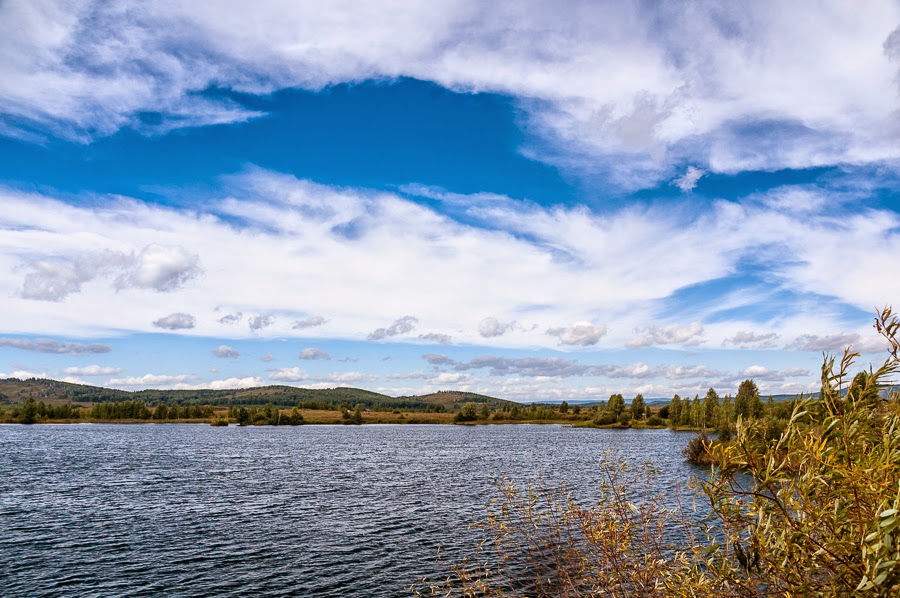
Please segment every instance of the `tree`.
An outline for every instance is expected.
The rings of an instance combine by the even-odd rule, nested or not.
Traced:
[[[740,417],[745,419],[753,415],[755,401],[759,401],[759,392],[755,382],[751,379],[745,379],[739,386],[737,394],[734,401],[734,409],[735,417]]]
[[[632,401],[631,406],[631,410],[633,418],[638,420],[642,419],[646,410],[646,404],[644,398],[642,394],[637,394]]]
[[[475,421],[477,418],[477,405],[473,402],[467,402],[456,415],[454,419],[455,422],[466,422]]]
[[[710,388],[707,392],[702,404],[703,418],[702,425],[704,428],[714,426],[716,422],[716,418],[719,407],[719,398],[717,393],[714,388]]]
[[[681,397],[676,393],[670,403],[668,413],[671,427],[676,427],[679,425],[681,417],[681,412],[683,407]]]
[[[24,424],[33,424],[37,420],[38,412],[37,404],[35,402],[33,398],[28,398],[21,408],[20,413],[20,422]]]
[[[624,397],[620,394],[614,394],[610,396],[607,409],[618,419],[619,416],[625,408]]]
[[[560,402],[559,411],[562,415],[568,413],[569,409],[569,404],[565,401]]]

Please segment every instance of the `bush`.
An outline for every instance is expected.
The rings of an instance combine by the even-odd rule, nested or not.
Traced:
[[[703,431],[690,440],[685,448],[682,452],[688,462],[697,465],[708,465],[711,463],[709,450],[710,440]]]
[[[617,419],[613,413],[606,411],[601,411],[593,421],[594,424],[599,426],[606,425],[610,425],[616,423]]]

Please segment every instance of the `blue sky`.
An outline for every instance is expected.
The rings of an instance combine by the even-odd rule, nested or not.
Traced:
[[[521,401],[603,399],[615,392],[652,397],[701,394],[710,386],[729,394],[748,376],[770,395],[815,390],[823,352],[841,352],[849,343],[869,361],[884,348],[870,326],[876,307],[900,303],[900,183],[900,9],[895,2],[827,3],[812,8],[763,2],[747,8],[700,1],[689,7],[639,2],[505,3],[450,2],[312,7],[275,1],[246,5],[10,2],[0,7],[0,291],[0,377],[42,376],[120,388],[233,388],[278,383],[318,388],[349,385],[398,396],[458,388]]]

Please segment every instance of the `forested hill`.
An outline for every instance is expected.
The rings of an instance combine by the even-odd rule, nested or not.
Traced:
[[[12,404],[24,402],[29,398],[48,403],[87,403],[140,400],[149,404],[260,405],[271,403],[277,406],[293,406],[299,403],[322,405],[359,405],[367,409],[399,409],[430,410],[440,406],[449,411],[456,411],[463,403],[487,403],[492,410],[517,404],[516,403],[483,395],[454,391],[443,391],[426,395],[394,397],[361,389],[342,387],[327,389],[310,389],[279,385],[231,390],[158,390],[126,391],[46,379],[0,379],[0,404]]]

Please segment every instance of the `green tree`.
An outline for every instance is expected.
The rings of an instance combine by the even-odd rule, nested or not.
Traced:
[[[717,393],[714,388],[709,388],[703,400],[703,418],[702,427],[712,427],[716,425],[717,418],[719,407],[719,398]]]
[[[632,401],[631,406],[632,417],[637,420],[642,419],[645,413],[646,409],[646,405],[645,400],[642,394],[637,394]]]
[[[675,394],[669,405],[668,416],[671,427],[677,427],[680,423],[683,406],[681,398],[678,394]]]
[[[20,422],[24,424],[33,424],[37,420],[38,414],[38,408],[36,403],[33,398],[28,398],[22,406],[20,410]]]
[[[454,421],[459,422],[466,422],[475,421],[477,418],[477,405],[473,402],[467,402],[462,408],[454,417]]]
[[[751,379],[747,379],[740,383],[734,402],[734,414],[735,418],[740,417],[744,419],[753,416],[755,401],[759,401],[759,393],[756,383]]]
[[[562,401],[559,406],[559,412],[562,414],[567,414],[569,410],[569,406],[568,402],[564,401]]]
[[[618,420],[619,415],[624,411],[625,407],[624,397],[620,394],[614,394],[610,396],[607,408],[614,416]]]

